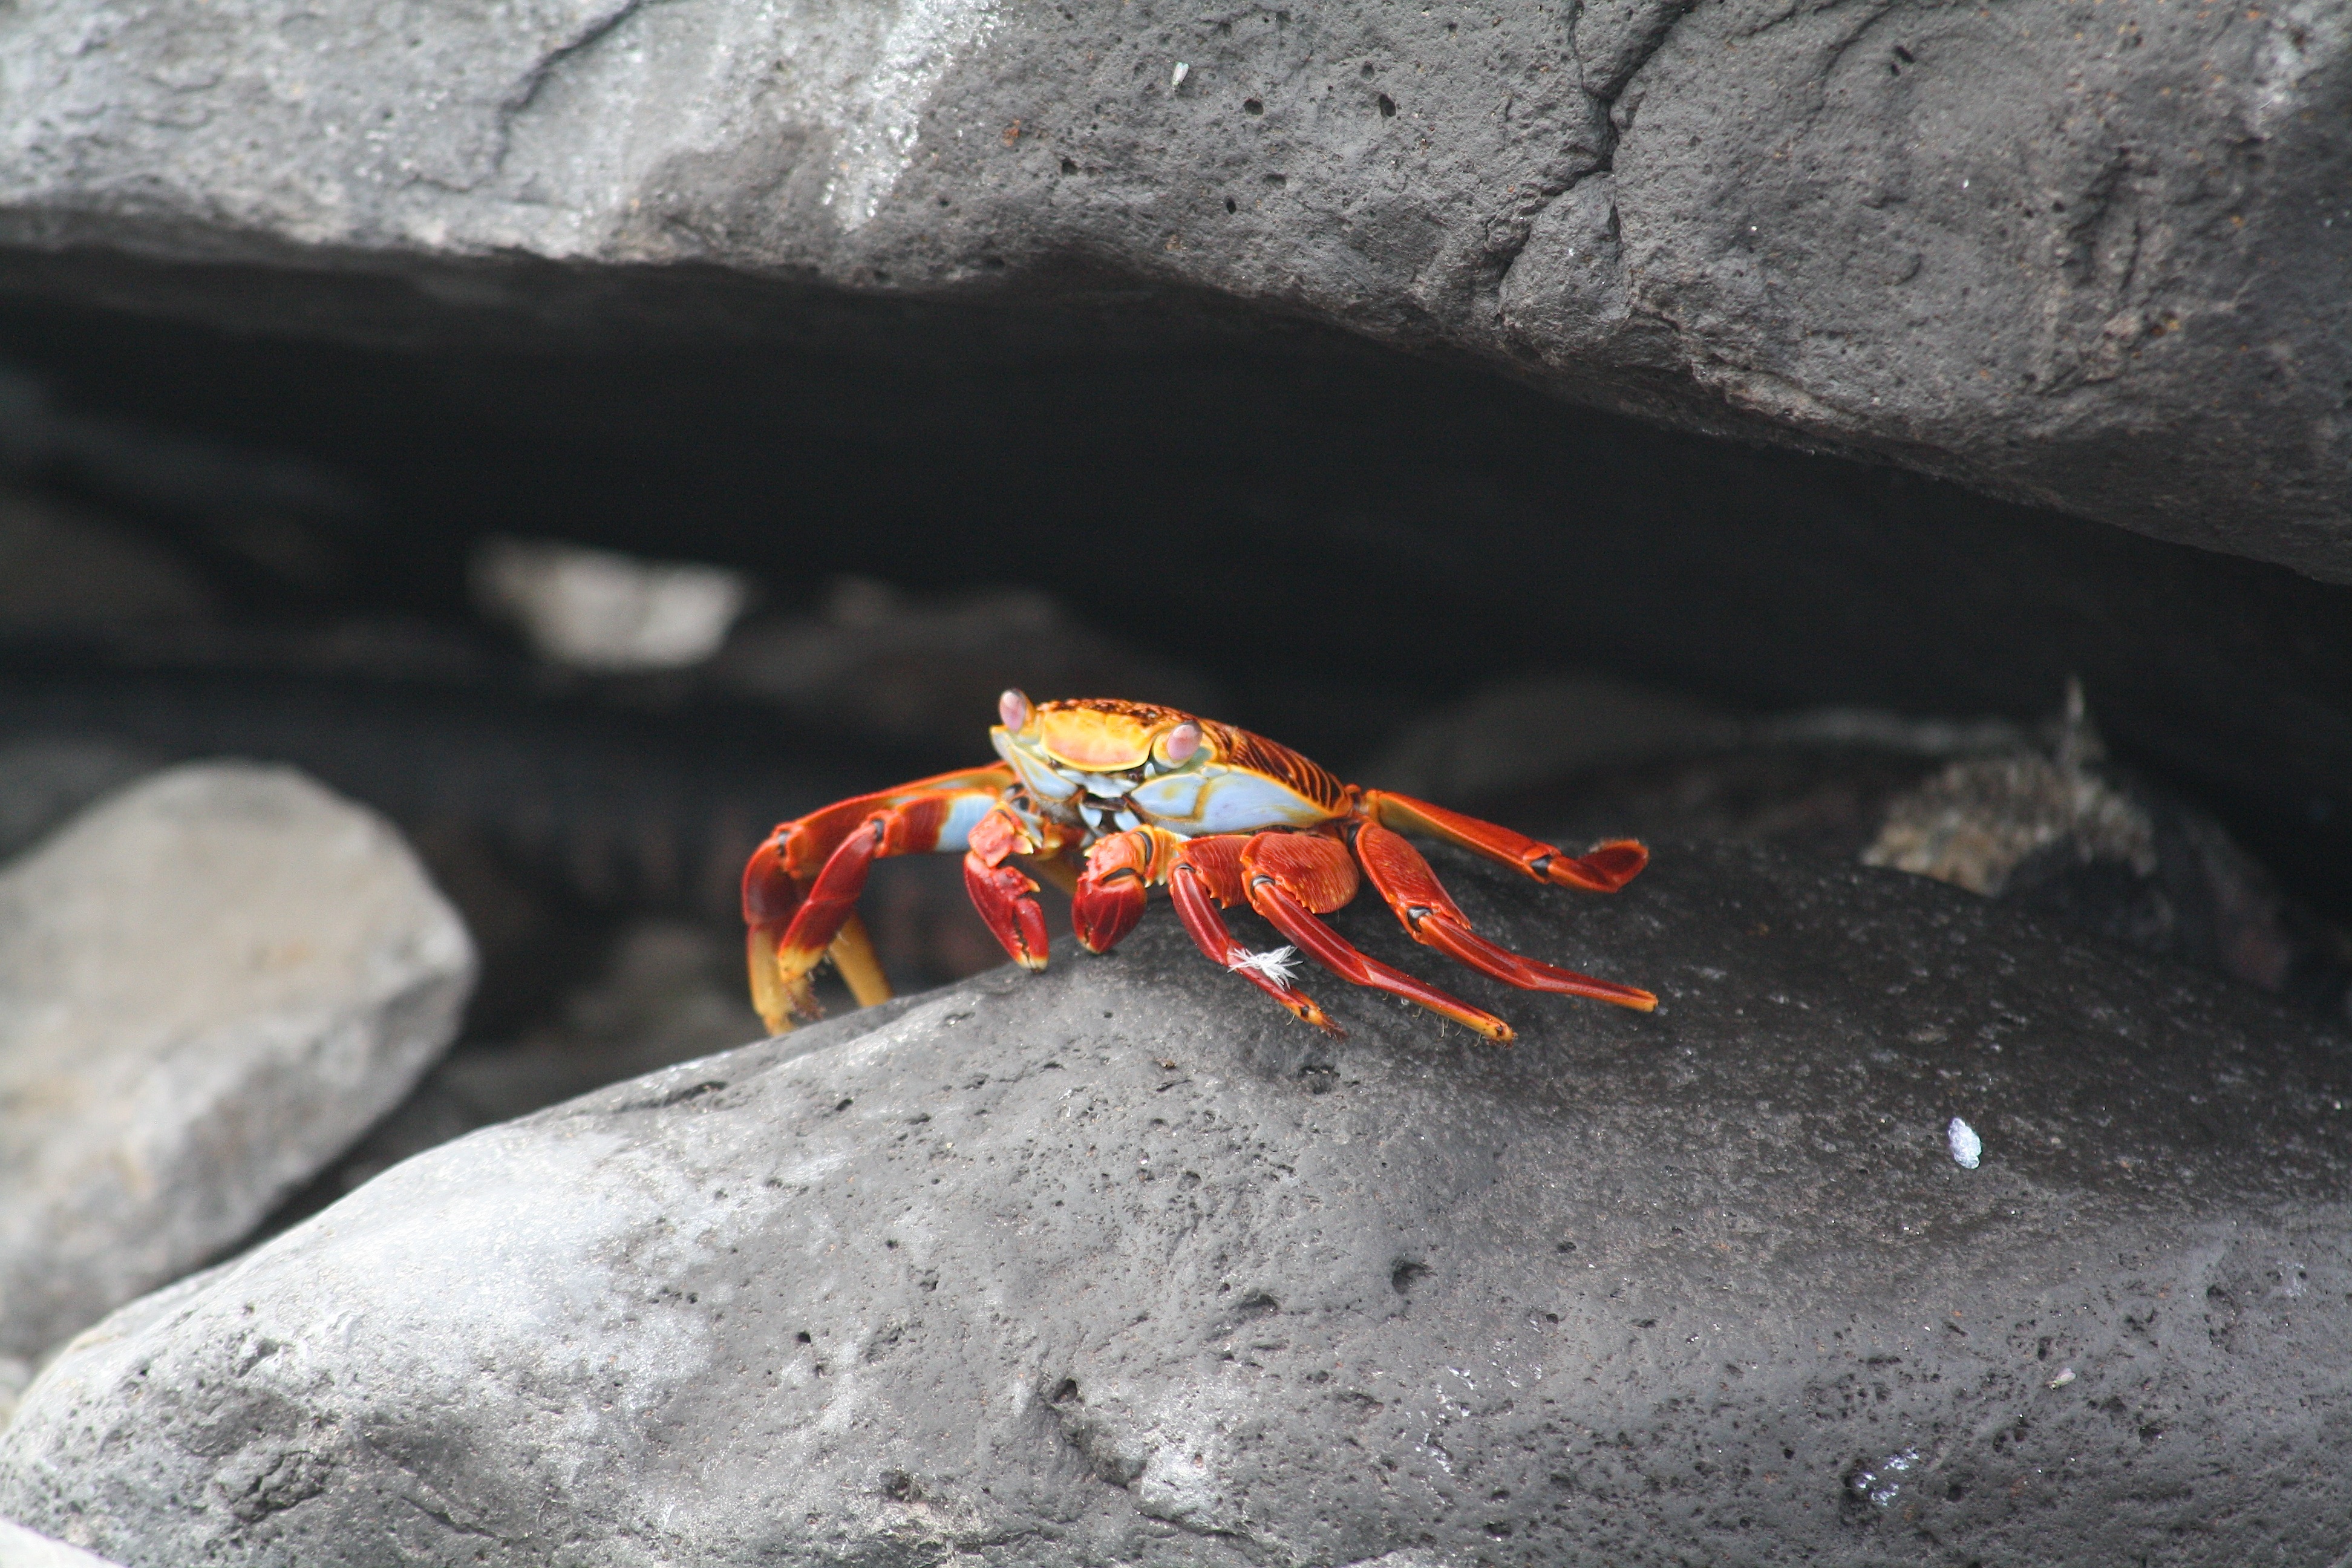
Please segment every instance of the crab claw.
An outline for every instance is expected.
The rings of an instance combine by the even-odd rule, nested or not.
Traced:
[[[988,812],[970,833],[964,868],[967,890],[978,912],[1014,962],[1029,971],[1045,968],[1049,947],[1042,912],[1034,898],[1039,884],[1006,861],[1014,855],[1035,854],[1042,847],[1020,821],[1001,805]]]
[[[1047,964],[1049,944],[1042,911],[1034,896],[1039,884],[1017,869],[1005,865],[990,866],[975,852],[966,854],[964,867],[967,889],[975,908],[1013,960],[1025,969],[1041,972]]]
[[[1098,840],[1087,856],[1087,868],[1079,879],[1072,900],[1073,923],[1081,944],[1092,952],[1106,953],[1133,930],[1146,910],[1155,847],[1149,833],[1139,829]]]

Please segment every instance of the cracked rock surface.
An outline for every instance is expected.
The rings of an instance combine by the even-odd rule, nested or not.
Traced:
[[[474,949],[465,928],[388,823],[288,768],[202,763],[163,771],[89,808],[0,875],[0,1359],[34,1360],[121,1303],[219,1256],[402,1100],[453,1037],[474,975]]]
[[[1327,980],[1314,989],[1352,1034],[1332,1043],[1200,961],[1163,908],[1110,959],[1061,953],[1043,977],[1000,972],[613,1088],[417,1157],[252,1254],[122,1309],[52,1363],[0,1442],[0,1512],[129,1564],[844,1563],[1468,1563],[2333,1561],[2352,1532],[2344,1336],[2352,1330],[2352,1064],[2344,1045],[2246,989],[2095,944],[1925,880],[1726,847],[1669,850],[1623,895],[1584,900],[1441,856],[1465,910],[1501,941],[1660,991],[1653,1016],[1447,980],[1522,1027],[1505,1050]],[[1434,976],[1444,966],[1364,903],[1335,921],[1380,956]]]
[[[1132,303],[1141,289],[1263,307],[1508,367],[1569,396],[1688,427],[1874,457],[2148,532],[2350,580],[2352,310],[2352,24],[2330,0],[2248,8],[2020,0],[1991,9],[1894,0],[1802,8],[1770,0],[1613,0],[1591,5],[1176,7],[1153,0],[1017,7],[989,0],[771,7],[740,0],[572,0],[480,5],[68,1],[0,16],[11,89],[0,109],[0,279],[285,328],[371,335],[497,311],[574,331],[666,268],[779,290],[787,280],[868,295]],[[408,301],[355,285],[336,301],[255,305],[254,268],[319,280],[387,273],[416,286]],[[81,248],[221,268],[131,281],[72,258]]]

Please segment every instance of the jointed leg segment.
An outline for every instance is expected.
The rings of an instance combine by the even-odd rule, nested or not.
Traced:
[[[1644,1011],[1655,1008],[1656,997],[1646,990],[1596,979],[1515,953],[1476,934],[1423,857],[1402,837],[1373,821],[1352,826],[1352,846],[1372,883],[1416,942],[1440,950],[1469,967],[1523,989],[1581,996]]]

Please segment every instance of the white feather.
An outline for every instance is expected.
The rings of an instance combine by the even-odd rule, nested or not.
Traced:
[[[1288,986],[1296,971],[1295,948],[1286,946],[1267,952],[1253,953],[1236,947],[1235,955],[1227,964],[1231,972],[1254,971],[1278,985]]]

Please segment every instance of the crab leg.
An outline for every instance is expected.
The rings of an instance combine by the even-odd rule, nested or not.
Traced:
[[[1320,836],[1291,833],[1263,833],[1251,837],[1242,854],[1240,865],[1249,904],[1318,963],[1351,983],[1389,992],[1463,1024],[1497,1044],[1509,1044],[1514,1033],[1504,1021],[1360,952],[1317,917],[1345,905],[1356,893],[1359,879],[1345,844]]]
[[[1508,828],[1410,797],[1384,791],[1364,791],[1362,810],[1370,821],[1391,829],[1419,831],[1517,869],[1538,880],[1598,892],[1612,892],[1621,889],[1645,867],[1649,851],[1636,840],[1614,840],[1599,845],[1582,857],[1570,857],[1554,846],[1525,837]]]
[[[752,856],[743,879],[742,898],[753,1000],[770,1028],[782,1032],[795,1016],[813,1017],[819,1012],[809,975],[828,951],[862,1005],[889,998],[889,986],[854,907],[874,858],[962,847],[969,826],[1012,781],[1011,770],[999,766],[942,775],[837,804],[778,827]]]
[[[1416,941],[1444,952],[1471,968],[1523,989],[1581,996],[1644,1011],[1656,1007],[1656,997],[1645,990],[1601,980],[1517,954],[1475,933],[1420,853],[1400,835],[1372,821],[1355,826],[1351,844],[1373,885]]]
[[[1338,1038],[1346,1035],[1310,997],[1289,984],[1283,954],[1255,954],[1234,939],[1219,907],[1242,901],[1238,868],[1239,836],[1206,836],[1190,840],[1177,839],[1165,868],[1166,881],[1181,921],[1204,957],[1262,990],[1297,1017]]]

